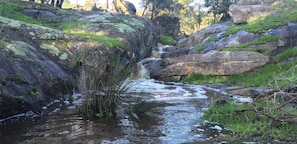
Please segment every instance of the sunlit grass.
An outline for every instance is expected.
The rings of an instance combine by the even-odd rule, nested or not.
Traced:
[[[174,39],[172,37],[168,36],[160,36],[160,40],[161,44],[166,45],[174,45]]]
[[[22,11],[22,7],[20,5],[12,3],[13,2],[6,2],[0,1],[0,16],[12,19],[21,21],[32,24],[43,25],[42,22],[25,15],[20,12],[21,9]]]
[[[228,128],[234,131],[237,137],[254,137],[261,136],[262,138],[267,137],[271,137],[275,139],[279,139],[283,140],[289,138],[294,138],[297,133],[296,129],[297,127],[295,124],[277,121],[273,120],[268,116],[263,115],[260,113],[264,113],[271,116],[280,117],[284,114],[292,114],[297,115],[297,110],[287,109],[277,110],[278,105],[268,102],[259,102],[251,104],[241,104],[230,102],[226,105],[219,105],[215,104],[211,105],[209,109],[204,113],[203,119],[214,122],[217,122],[223,124]],[[256,108],[258,112],[254,111]]]
[[[277,63],[282,61],[283,59],[293,57],[297,57],[297,47],[292,48],[288,49],[279,55],[275,58],[274,59],[275,63],[276,61]]]
[[[278,41],[279,39],[279,37],[275,36],[266,35],[261,37],[257,39],[256,39],[253,41],[249,42],[234,46],[235,47],[227,47],[221,50],[226,51],[243,51],[241,50],[248,51],[253,51],[263,53],[267,55],[269,55],[269,51],[268,53],[266,50],[259,48],[246,48],[253,45],[257,45],[264,44],[270,42]]]
[[[73,21],[71,22],[64,23],[58,27],[66,33],[74,35],[77,35],[84,38],[91,40],[97,41],[98,43],[102,43],[107,45],[108,47],[113,48],[123,48],[124,46],[124,44],[119,40],[115,38],[110,37],[102,35],[88,31],[84,30],[85,29],[81,27],[91,24],[92,23],[84,21],[74,22]]]

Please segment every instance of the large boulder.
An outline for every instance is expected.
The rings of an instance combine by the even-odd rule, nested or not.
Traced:
[[[257,19],[262,16],[264,16],[272,13],[273,11],[272,7],[270,5],[277,0],[266,0],[262,1],[256,0],[241,0],[236,3],[238,4],[234,4],[229,7],[229,13],[232,18],[233,22],[233,23],[237,24],[248,23]]]
[[[113,0],[112,3],[112,11],[123,14],[128,14],[135,15],[136,13],[136,9],[133,3],[132,3],[128,1],[122,0]]]
[[[235,52],[221,51],[212,51],[205,54],[194,54],[181,56],[172,58],[168,58],[148,61],[145,63],[145,67],[150,71],[150,76],[154,78],[159,78],[157,79],[175,76],[186,76],[193,73],[197,73],[207,75],[231,75],[240,74],[254,69],[263,66],[269,62],[269,57],[256,52],[239,51]]]
[[[179,40],[177,44],[177,47],[181,48],[188,47],[196,46],[201,45],[206,38],[211,37],[209,36],[216,38],[214,39],[219,39],[226,30],[228,27],[229,29],[228,23],[222,23],[220,24],[214,24],[206,28],[195,33],[190,35],[189,37]]]
[[[158,31],[158,35],[169,36],[175,39],[176,40],[178,40],[178,35],[180,31],[180,19],[176,17],[171,16],[164,14],[160,16],[158,16],[153,19],[153,24],[154,23]]]
[[[269,30],[268,34],[269,33],[271,35],[280,37],[284,40],[284,44],[280,46],[273,50],[271,54],[274,55],[276,55],[284,51],[288,48],[295,47],[297,44],[297,23],[295,22],[291,22],[284,26],[283,26],[273,29]]]
[[[43,20],[42,16],[46,16],[55,17],[55,19],[48,19],[48,24],[53,24],[52,28],[45,27],[27,23],[3,17],[0,17],[0,62],[1,66],[0,71],[0,118],[5,117],[28,110],[35,110],[55,99],[61,99],[67,94],[72,94],[73,91],[77,91],[77,81],[81,65],[87,66],[96,70],[109,73],[118,68],[123,68],[130,63],[134,64],[150,54],[151,48],[155,41],[154,36],[156,31],[152,22],[142,17],[105,13],[107,12],[88,12],[69,10],[65,10],[43,7],[41,4],[39,8],[45,13],[40,14],[31,7],[25,7],[24,15],[25,14],[39,20]],[[74,32],[66,33],[59,29],[54,29],[65,22],[70,23],[82,22],[80,25],[75,25],[71,27]],[[123,44],[120,46],[114,45],[114,41],[109,42],[111,37]],[[100,42],[94,37],[101,36],[106,39]],[[23,0],[18,2],[26,4]],[[83,32],[85,34],[78,34]]]

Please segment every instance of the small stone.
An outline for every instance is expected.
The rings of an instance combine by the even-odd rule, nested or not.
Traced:
[[[70,105],[70,102],[68,101],[64,101],[65,106],[66,105]]]
[[[70,133],[70,131],[66,130],[62,132],[59,132],[60,135],[66,135]]]
[[[76,109],[76,106],[68,106],[67,109],[70,110]]]

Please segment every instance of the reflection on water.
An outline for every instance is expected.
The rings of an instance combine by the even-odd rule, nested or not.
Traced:
[[[79,115],[76,110],[67,110],[64,105],[59,105],[60,111],[54,114],[40,117],[19,117],[0,122],[0,143],[21,143],[25,144],[40,143],[84,143],[142,143],[165,143],[175,144],[187,142],[202,141],[207,138],[202,130],[196,130],[202,124],[201,117],[203,114],[203,109],[207,108],[214,94],[221,96],[223,94],[219,91],[213,91],[206,87],[202,86],[187,85],[179,83],[168,83],[152,80],[139,79],[132,81],[132,87],[128,92],[129,100],[123,98],[126,105],[130,105],[134,101],[140,97],[148,102],[154,103],[152,111],[143,116],[134,117],[128,114],[123,115],[118,118],[107,119],[85,120]]]

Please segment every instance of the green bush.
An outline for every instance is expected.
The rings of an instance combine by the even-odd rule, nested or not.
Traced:
[[[174,45],[174,39],[172,37],[166,36],[160,36],[160,43],[164,45]]]

